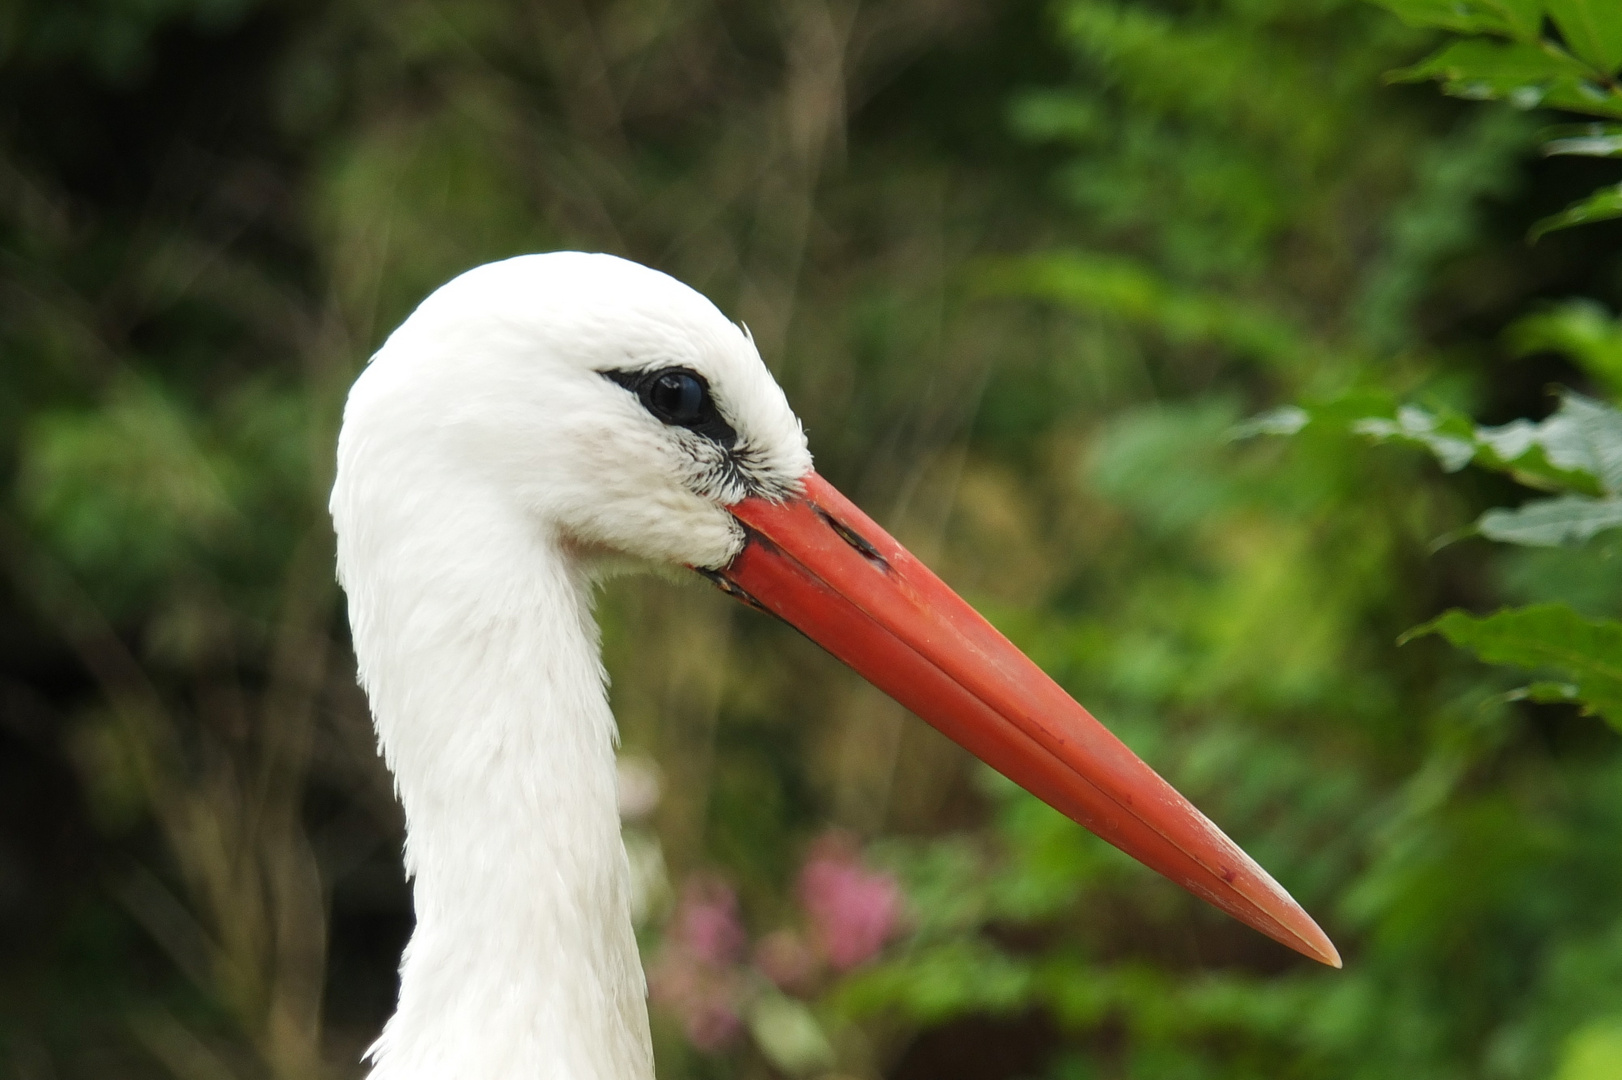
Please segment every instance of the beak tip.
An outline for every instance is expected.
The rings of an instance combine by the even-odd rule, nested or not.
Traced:
[[[1291,927],[1294,940],[1284,942],[1302,954],[1327,966],[1338,970],[1343,968],[1342,958],[1334,944],[1316,923],[1302,911],[1300,913],[1306,925]]]
[[[1229,909],[1243,922],[1307,957],[1335,969],[1342,969],[1343,961],[1336,946],[1313,918],[1282,886],[1240,849],[1234,847],[1233,852],[1250,873],[1243,878],[1238,892],[1252,909],[1246,912]],[[1218,832],[1225,845],[1233,842]]]

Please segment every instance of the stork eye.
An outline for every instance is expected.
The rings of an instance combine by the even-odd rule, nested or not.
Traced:
[[[711,406],[707,387],[693,374],[679,370],[661,372],[649,382],[643,395],[646,407],[665,423],[689,426],[702,419],[706,406]]]
[[[665,424],[687,428],[730,448],[737,440],[736,432],[720,413],[704,377],[687,368],[672,367],[647,371],[606,370],[601,374],[634,393],[647,411]]]

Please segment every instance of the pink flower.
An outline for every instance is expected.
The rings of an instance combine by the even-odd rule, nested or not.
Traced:
[[[815,843],[798,879],[801,900],[809,918],[814,938],[831,965],[838,970],[848,970],[874,957],[898,929],[903,907],[902,890],[891,875],[864,867],[852,839],[832,833]]]
[[[722,880],[711,877],[694,877],[685,885],[662,950],[649,971],[650,998],[679,1021],[689,1041],[697,1048],[710,1053],[721,1049],[735,1039],[743,1027],[738,1010],[745,986],[739,964],[748,943],[739,915],[736,893]]]
[[[684,949],[678,947],[664,950],[649,972],[650,998],[679,1021],[689,1041],[700,1050],[713,1052],[723,1048],[734,1039],[742,1028],[736,1005],[742,987],[736,970],[714,968],[700,961]]]
[[[729,885],[717,878],[694,876],[685,886],[674,918],[673,937],[678,944],[702,962],[717,967],[724,967],[740,960],[747,945],[747,935],[741,923],[736,895]]]

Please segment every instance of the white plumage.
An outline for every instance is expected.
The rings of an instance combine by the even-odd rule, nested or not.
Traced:
[[[616,815],[613,719],[608,708],[592,604],[593,579],[617,557],[720,568],[743,546],[740,525],[722,508],[753,490],[787,490],[812,467],[799,425],[748,336],[699,294],[663,274],[608,255],[555,253],[516,258],[470,271],[438,290],[392,335],[354,385],[345,411],[331,509],[362,683],[406,814],[406,867],[413,880],[417,924],[402,962],[399,1007],[371,1052],[374,1080],[642,1080],[652,1075],[643,979],[630,923],[628,873]],[[651,416],[632,392],[601,373],[674,367],[699,373],[737,432],[733,469],[717,469],[715,442]]]

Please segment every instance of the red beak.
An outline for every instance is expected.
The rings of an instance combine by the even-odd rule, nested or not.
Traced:
[[[705,573],[723,590],[788,622],[892,697],[997,770],[1113,845],[1243,922],[1311,958],[1339,968],[1336,948],[1308,914],[1257,864],[929,570],[821,477],[811,472],[803,482],[804,495],[777,502],[753,496],[730,508],[749,533],[745,547],[727,568]]]

